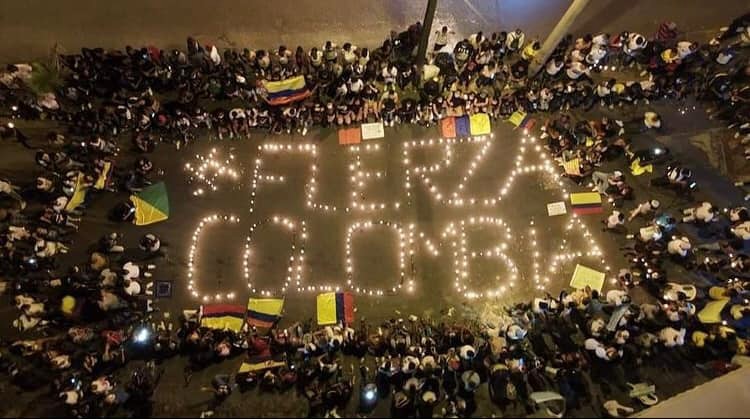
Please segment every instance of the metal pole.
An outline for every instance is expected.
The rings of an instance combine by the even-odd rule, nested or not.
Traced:
[[[536,54],[529,67],[529,76],[532,77],[538,73],[543,67],[561,40],[568,32],[577,17],[589,2],[589,0],[574,0],[547,38],[541,48]]]
[[[437,0],[428,0],[427,8],[425,14],[422,24],[422,31],[419,43],[416,61],[417,68],[421,72],[422,67],[425,63],[426,54],[428,45],[429,38],[432,32],[432,25],[437,5]]]

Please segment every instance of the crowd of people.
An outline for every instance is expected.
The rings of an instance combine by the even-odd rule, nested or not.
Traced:
[[[675,24],[665,23],[653,37],[631,32],[565,37],[537,76],[528,70],[541,45],[518,29],[511,32],[475,33],[446,50],[453,34],[447,27],[438,30],[428,64],[419,69],[413,56],[422,28],[418,23],[391,35],[375,50],[331,42],[310,49],[224,50],[189,38],[186,51],[127,47],[124,51],[82,50],[80,54],[61,56],[61,87],[42,96],[29,90],[34,69],[26,63],[10,66],[0,79],[2,104],[18,119],[50,118],[62,122],[67,132],[51,132],[39,148],[11,121],[0,132],[34,150],[39,176],[28,185],[2,180],[0,192],[12,201],[0,209],[2,289],[12,295],[20,317],[12,323],[22,337],[3,346],[0,369],[27,391],[49,386],[72,416],[110,415],[122,408],[145,414],[161,372],[153,362],[180,354],[190,359],[184,377],[224,359],[240,356],[271,367],[216,376],[208,389],[216,395],[210,411],[233,392],[258,387],[266,391],[296,390],[309,401],[311,415],[338,416],[359,393],[358,413],[369,414],[382,399],[390,401],[392,416],[467,417],[477,410],[474,394],[485,382],[497,407],[532,409],[533,392],[557,390],[571,409],[596,402],[583,374],[590,374],[606,399],[600,407],[609,416],[623,416],[633,411],[616,397],[642,381],[639,366],[682,363],[719,374],[746,360],[750,314],[745,281],[750,262],[742,247],[750,237],[750,214],[743,206],[722,212],[708,202],[692,205],[693,175],[689,168],[671,165],[651,181],[655,187],[672,188],[689,203],[681,214],[664,213],[658,200],[649,198],[634,206],[635,194],[622,171],[602,172],[601,165],[625,159],[630,167],[660,163],[667,151],[634,150],[627,139],[645,129],[661,129],[662,119],[652,111],[632,121],[578,118],[566,111],[617,107],[691,95],[711,106],[712,113],[750,142],[749,67],[742,53],[750,41],[750,15],[744,15],[705,46],[681,38]],[[154,320],[152,270],[165,254],[165,243],[153,233],[142,236],[139,249],[126,249],[119,234],[110,232],[91,248],[89,261],[70,267],[60,265],[88,205],[112,191],[135,192],[150,184],[158,172],[146,155],[166,141],[182,147],[206,133],[217,139],[248,137],[259,128],[278,133],[295,131],[304,135],[311,126],[341,126],[365,122],[435,124],[444,117],[484,112],[498,120],[518,111],[559,113],[542,127],[547,146],[572,180],[610,197],[616,209],[604,221],[606,231],[632,232],[625,250],[633,263],[619,271],[617,287],[605,293],[584,289],[513,306],[495,325],[468,325],[457,319],[440,323],[414,317],[373,325],[364,324],[317,328],[308,323],[239,333],[202,328],[196,318]],[[310,94],[304,101],[272,106],[261,80],[277,81],[302,74]],[[714,283],[708,290],[668,281],[671,262],[690,267]],[[707,300],[727,301],[729,316],[708,325],[696,315]],[[695,224],[716,240],[695,247],[683,232],[684,224]],[[650,291],[655,303],[635,304],[627,291],[636,285]],[[128,221],[133,217],[132,204],[120,203],[111,213],[113,220]],[[145,360],[126,381],[116,374],[127,362]],[[122,137],[132,140],[133,163],[124,162],[132,153],[123,151]],[[75,194],[83,185],[90,191],[82,201]],[[639,397],[644,405],[653,401],[653,391]]]

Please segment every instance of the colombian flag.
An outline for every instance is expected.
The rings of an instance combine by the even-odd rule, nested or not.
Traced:
[[[593,214],[602,213],[602,202],[601,195],[596,192],[585,192],[583,193],[572,193],[570,196],[571,205],[573,209],[573,212],[579,215]]]
[[[146,225],[166,220],[169,216],[169,202],[166,187],[163,182],[159,182],[144,189],[137,194],[131,195],[130,199],[133,203],[136,211],[135,215],[134,224],[139,226]]]
[[[247,307],[247,321],[249,325],[264,328],[269,328],[280,319],[284,304],[284,299],[260,299],[250,298]]]
[[[88,187],[83,185],[84,177],[83,173],[79,173],[76,179],[76,182],[73,194],[69,200],[65,208],[66,211],[72,211],[82,204],[85,200],[88,189]]]
[[[240,305],[222,304],[210,304],[201,306],[201,315],[200,326],[208,328],[222,330],[230,330],[236,332],[240,332],[243,326],[245,318],[245,307]]]
[[[346,325],[354,324],[354,298],[352,294],[347,292],[332,292],[317,295],[317,319],[319,325],[329,325],[341,322]]]
[[[306,98],[310,96],[311,92],[307,89],[304,76],[298,76],[279,81],[262,81],[263,88],[267,91],[267,100],[270,105],[282,105],[298,101]]]
[[[109,184],[112,170],[112,161],[105,161],[101,172],[94,185],[94,189],[102,190]]]

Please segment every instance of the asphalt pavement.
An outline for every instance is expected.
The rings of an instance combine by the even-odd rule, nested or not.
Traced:
[[[358,199],[388,203],[388,209],[362,213],[353,209],[349,198],[352,190],[348,165],[356,161],[356,153],[338,144],[334,130],[313,130],[304,138],[297,135],[270,137],[258,132],[249,140],[200,141],[177,153],[171,146],[162,145],[151,157],[169,189],[171,216],[167,221],[147,227],[107,222],[105,213],[127,194],[104,194],[93,199],[64,263],[83,263],[90,245],[108,231],[124,232],[125,243],[134,248],[141,233],[156,232],[168,243],[168,257],[159,263],[154,278],[174,281],[174,296],[158,301],[159,310],[177,315],[183,309],[196,307],[202,301],[191,296],[187,289],[188,255],[194,230],[202,218],[215,213],[240,216],[238,225],[207,227],[198,239],[194,270],[198,288],[207,295],[235,291],[235,302],[243,304],[249,294],[242,272],[242,253],[250,225],[273,215],[306,221],[309,236],[305,245],[304,286],[344,285],[346,277],[346,228],[354,222],[389,220],[406,227],[415,224],[415,260],[408,263],[407,278],[414,280],[414,291],[379,297],[357,296],[357,318],[375,322],[412,314],[446,320],[447,309],[454,308],[455,317],[479,319],[485,309],[536,297],[533,266],[535,250],[540,253],[538,260],[545,268],[561,244],[571,251],[586,250],[588,243],[564,229],[567,216],[548,217],[545,204],[561,199],[561,191],[549,176],[521,173],[502,202],[494,206],[477,205],[455,208],[438,201],[423,183],[415,179],[409,195],[405,189],[404,142],[415,142],[409,154],[410,164],[434,165],[445,156],[440,148],[428,144],[439,139],[438,127],[400,127],[386,130],[386,138],[361,145],[362,170],[381,173],[381,177],[373,176]],[[663,114],[663,132],[648,132],[633,138],[635,146],[668,145],[677,159],[696,170],[701,187],[697,195],[721,205],[740,202],[742,193],[708,163],[718,159],[692,137],[721,135],[723,128],[705,118],[699,109],[686,118],[673,104],[660,103],[647,107]],[[511,289],[511,272],[502,260],[469,259],[469,276],[464,283],[476,290],[508,287],[502,297],[474,300],[456,292],[452,240],[441,236],[451,222],[468,221],[472,217],[502,218],[513,231],[512,239],[490,229],[467,231],[467,255],[508,242],[507,256],[515,262],[519,273]],[[481,201],[495,197],[513,168],[522,144],[523,133],[504,122],[496,122],[487,152],[465,184],[463,196]],[[383,289],[399,281],[398,240],[391,230],[359,232],[352,239],[353,278],[359,286]],[[216,371],[231,372],[240,361],[227,362],[195,374],[190,385],[185,388],[182,377],[184,359],[165,362],[165,375],[156,394],[154,413],[161,416],[195,414],[204,408],[211,395],[199,391]],[[261,289],[277,289],[285,277],[290,246],[289,235],[280,229],[259,229],[253,240],[250,269],[252,282]],[[576,262],[603,270],[607,265],[615,270],[624,264],[618,248],[625,242],[624,236],[601,231],[600,216],[581,217],[606,256],[603,264],[598,258],[576,258],[551,277],[544,289],[554,294],[566,287]],[[201,185],[189,182],[185,164],[196,161],[196,155],[206,155],[213,149],[221,156],[235,156],[230,165],[240,173],[237,181],[217,180],[218,191],[195,197],[192,192]],[[245,415],[249,406],[263,416],[304,414],[304,400],[287,403],[292,395],[251,395],[230,398],[219,413],[229,415]],[[447,195],[458,188],[458,177],[466,172],[482,147],[473,143],[454,144],[451,166],[431,175],[432,183]],[[32,152],[16,144],[3,144],[4,165],[0,173],[22,185],[35,174]],[[668,395],[706,380],[701,375],[679,370],[655,371],[648,377]],[[290,292],[282,325],[315,316],[314,291]],[[628,178],[636,189],[636,200],[657,198],[665,203],[665,210],[677,212],[688,204],[671,194],[648,186],[648,176]],[[249,213],[251,177],[258,157],[262,159],[260,176],[285,176],[284,183],[264,183],[256,192],[254,211]],[[260,144],[317,145],[317,162],[304,153],[270,153],[257,148]],[[311,164],[316,164],[317,204],[338,208],[335,212],[307,208],[305,184],[310,182]],[[41,144],[50,122],[19,123],[34,144]],[[7,410],[9,414],[45,414],[44,402]],[[617,114],[636,116],[647,108],[632,110],[594,110],[588,117]],[[132,163],[136,155],[123,151],[116,164],[124,168]],[[675,265],[669,269],[685,281],[700,280]],[[480,403],[478,414],[493,412],[490,403]],[[541,164],[531,152],[522,165]],[[429,238],[439,254],[433,257],[425,240]],[[532,247],[531,221],[539,244]],[[7,305],[2,314],[6,319],[15,314]],[[684,231],[700,241],[699,233],[688,228]],[[124,258],[140,258],[137,251],[125,254]],[[623,167],[621,160],[603,168]],[[638,293],[637,300],[649,298],[645,293]],[[22,393],[22,399],[38,396]]]
[[[284,43],[290,49],[302,44],[307,48],[332,40],[340,45],[345,42],[372,47],[378,46],[391,30],[400,31],[423,18],[427,0],[278,0],[271,3],[263,0],[216,0],[209,2],[197,0],[133,0],[125,2],[88,0],[63,0],[52,2],[41,0],[12,1],[2,0],[0,5],[0,62],[48,59],[51,51],[74,52],[83,47],[122,48],[126,45],[153,45],[163,48],[185,47],[186,36],[193,36],[205,43],[226,47],[270,49]],[[614,34],[626,29],[652,35],[661,21],[674,21],[693,38],[713,33],[736,17],[748,11],[747,2],[740,0],[717,0],[709,3],[704,0],[597,0],[589,3],[571,29],[572,33],[608,31]],[[485,33],[522,28],[530,39],[537,37],[541,40],[550,32],[569,4],[569,0],[439,0],[433,28],[448,25],[460,38],[482,29]]]

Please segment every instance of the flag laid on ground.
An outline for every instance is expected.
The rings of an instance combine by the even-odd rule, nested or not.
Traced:
[[[508,122],[509,122],[516,127],[518,127],[525,122],[527,115],[525,112],[520,111],[516,111],[508,118]]]
[[[697,313],[697,316],[700,322],[704,324],[711,324],[720,323],[722,319],[721,314],[722,312],[729,302],[729,299],[724,298],[719,300],[712,301],[706,304],[702,310]]]
[[[304,76],[298,76],[279,81],[263,81],[261,86],[266,90],[268,103],[271,105],[282,105],[292,103],[309,97],[311,93],[306,85]]]
[[[475,136],[480,135],[487,135],[491,133],[491,124],[489,116],[485,113],[478,113],[470,116],[469,120],[470,124],[470,131],[471,135]]]
[[[97,180],[94,185],[94,188],[100,190],[104,189],[110,181],[113,163],[109,161],[105,161],[101,172]]]
[[[239,374],[251,372],[256,372],[281,367],[286,365],[286,362],[281,359],[275,359],[271,357],[265,356],[256,356],[254,357],[250,357],[247,361],[243,361],[238,371]]]
[[[455,118],[455,122],[456,136],[459,138],[468,138],[471,134],[469,117],[465,116],[461,117]]]
[[[160,182],[145,188],[136,194],[131,195],[130,199],[133,203],[136,211],[135,215],[134,224],[141,226],[163,221],[168,219],[170,212],[167,191],[164,182]]]
[[[602,202],[601,195],[596,192],[585,192],[583,193],[574,193],[570,194],[570,199],[573,212],[578,215],[595,214],[602,212]]]
[[[360,128],[344,128],[338,130],[338,137],[340,145],[348,145],[359,144],[361,141],[361,132]]]
[[[200,319],[200,326],[208,328],[222,330],[231,330],[236,332],[240,332],[244,324],[245,320],[246,308],[240,305],[226,304],[209,304],[201,306]]]
[[[527,117],[529,118],[525,118],[525,119],[520,126],[520,128],[522,128],[526,130],[530,130],[535,126],[536,120],[537,119],[533,118]]]
[[[352,294],[347,292],[332,292],[321,294],[317,296],[317,319],[319,325],[329,325],[341,322],[345,324],[353,324],[354,320],[354,298]]]
[[[275,324],[280,319],[284,304],[284,299],[266,298],[262,299],[250,298],[247,307],[247,321],[249,325],[264,328],[269,328]]]
[[[646,166],[640,164],[640,158],[636,158],[636,159],[632,161],[630,167],[631,173],[635,176],[639,176],[645,173],[653,173],[653,164],[644,165]]]
[[[441,129],[441,133],[443,138],[456,138],[456,134],[455,117],[447,117],[442,119],[440,123]]]
[[[582,289],[587,286],[600,293],[605,279],[605,273],[597,271],[591,268],[578,264],[577,264],[570,283],[570,286],[575,289]]]
[[[566,174],[574,176],[581,176],[580,167],[580,158],[574,158],[563,163],[564,170]]]
[[[79,173],[77,177],[75,186],[74,191],[65,208],[66,211],[73,211],[85,201],[87,190],[88,192],[88,187],[83,184],[84,177],[83,173]]]

